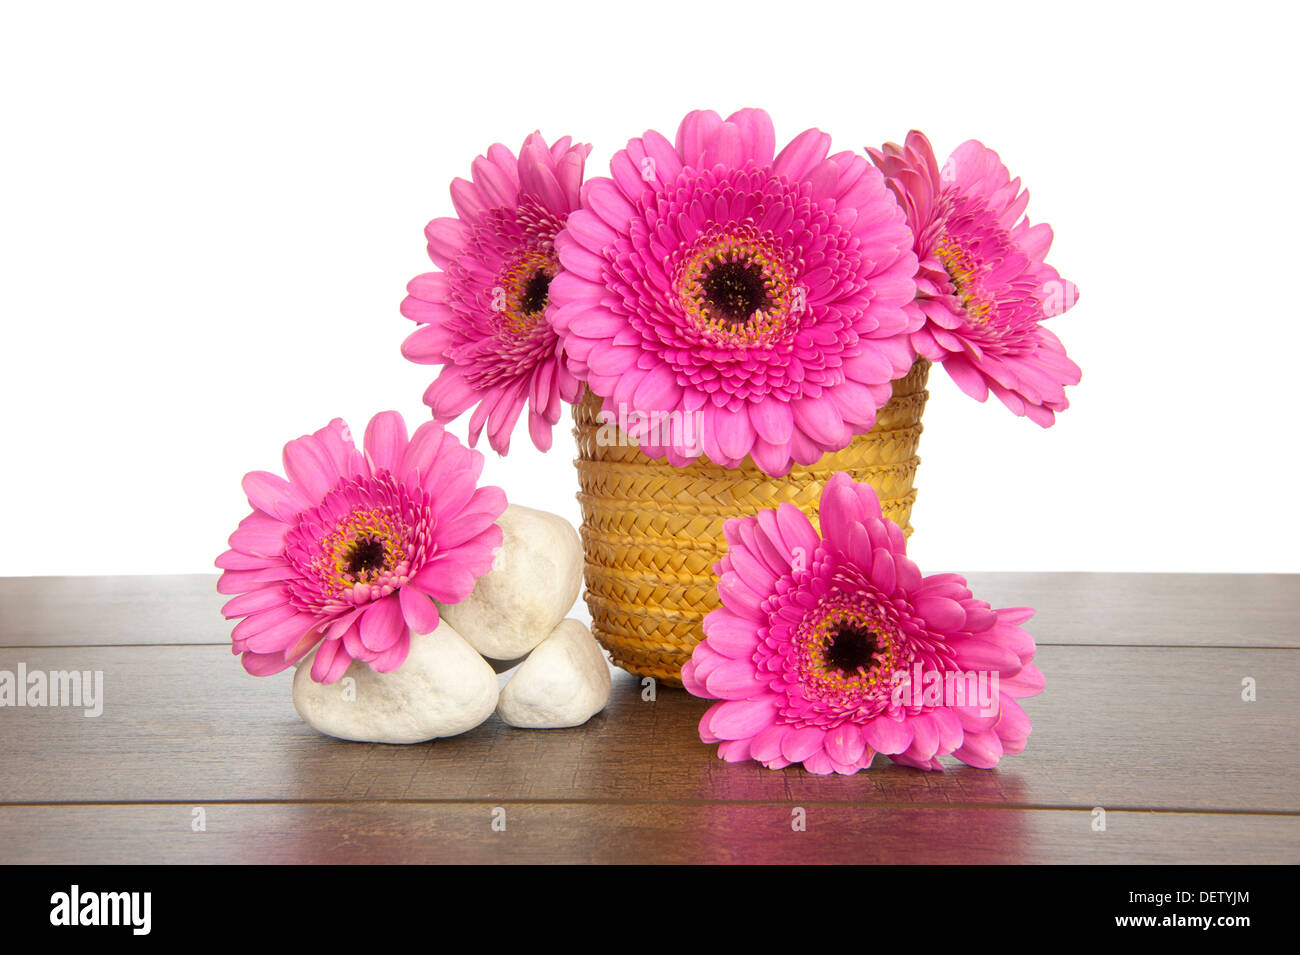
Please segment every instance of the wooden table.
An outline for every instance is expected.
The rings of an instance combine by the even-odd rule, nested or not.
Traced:
[[[579,729],[540,731],[511,729],[493,718],[465,736],[409,747],[347,743],[319,736],[299,720],[290,702],[290,676],[248,677],[232,654],[212,576],[0,579],[0,670],[102,670],[105,702],[98,718],[67,708],[0,708],[0,862],[868,862],[1299,862],[1300,858],[1300,576],[1265,575],[978,574],[971,577],[973,591],[996,606],[1032,604],[1047,692],[1026,704],[1035,726],[1027,751],[990,772],[955,765],[943,774],[915,772],[879,758],[874,768],[849,779],[721,762],[698,738],[695,725],[708,704],[668,688],[645,702],[639,680],[618,671],[608,709]],[[1242,700],[1246,678],[1255,680],[1256,700]]]

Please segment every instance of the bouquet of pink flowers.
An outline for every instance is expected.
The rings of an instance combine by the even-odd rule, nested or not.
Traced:
[[[895,381],[920,357],[941,363],[962,390],[981,401],[992,391],[1010,410],[1046,427],[1068,403],[1064,390],[1081,376],[1044,322],[1075,304],[1078,290],[1045,262],[1053,231],[1024,217],[1029,196],[992,150],[973,140],[960,145],[941,169],[926,137],[913,131],[904,145],[830,154],[830,136],[812,128],[777,152],[773,122],[762,110],[746,109],[725,119],[708,110],[688,114],[672,142],[654,130],[632,140],[611,160],[609,177],[582,178],[589,147],[528,137],[518,155],[498,144],[472,163],[472,180],[456,180],[450,190],[457,217],[432,220],[426,229],[429,255],[439,270],[413,279],[401,311],[420,325],[401,349],[411,361],[444,367],[424,395],[436,421],[445,424],[471,408],[470,442],[475,443],[486,425],[491,446],[503,454],[526,404],[530,438],[546,451],[563,402],[577,402],[584,386],[601,399],[605,411],[648,421],[654,413],[699,413],[699,440],[639,444],[644,453],[682,467],[701,457],[728,468],[748,457],[768,475],[783,476],[796,463],[809,466],[871,428]]]
[[[940,165],[926,136],[913,130],[903,144],[831,153],[829,135],[810,128],[779,149],[772,121],[764,111],[745,108],[726,118],[707,110],[686,115],[672,140],[651,129],[613,156],[608,177],[583,178],[588,147],[529,136],[518,155],[494,145],[451,190],[457,217],[433,220],[425,230],[436,271],[413,279],[401,311],[420,325],[402,347],[409,360],[443,367],[424,395],[436,422],[446,423],[473,407],[468,434],[504,454],[526,404],[532,442],[547,451],[562,403],[581,403],[578,425],[588,592],[595,631],[618,664],[723,700],[701,727],[726,757],[852,773],[880,750],[909,765],[933,769],[947,752],[981,766],[1023,746],[1029,724],[1010,697],[1038,691],[1032,639],[1018,627],[1030,611],[994,611],[972,599],[960,578],[921,578],[904,554],[926,369],[937,361],[965,393],[983,402],[992,392],[1011,412],[1050,427],[1081,373],[1045,322],[1073,306],[1078,290],[1045,261],[1053,231],[1025,217],[1028,194],[992,150],[971,139]],[[890,693],[899,674],[946,675],[976,660],[991,666],[1002,679],[1000,720],[966,707],[899,704]],[[861,478],[861,503],[835,482]],[[821,504],[825,545],[809,524]],[[829,522],[823,510],[833,489],[838,506]]]
[[[495,144],[450,186],[455,216],[433,219],[424,230],[434,270],[411,280],[400,312],[418,325],[401,346],[409,361],[442,367],[423,395],[434,418],[410,437],[396,414],[375,417],[359,450],[340,421],[285,446],[285,478],[257,471],[244,480],[252,510],[219,560],[237,650],[252,673],[274,673],[312,654],[312,678],[332,682],[356,659],[387,673],[405,660],[411,634],[438,626],[437,602],[464,600],[489,567],[505,499],[499,489],[476,487],[482,459],[441,429],[469,411],[468,439],[505,454],[526,408],[528,437],[545,452],[566,403],[576,410],[588,603],[595,633],[618,664],[721,701],[706,713],[700,732],[726,758],[852,774],[879,753],[926,770],[947,754],[982,767],[1024,747],[1030,724],[1015,700],[1041,690],[1026,608],[996,610],[974,598],[957,575],[922,576],[905,554],[927,368],[939,362],[964,393],[983,402],[992,392],[1011,412],[1050,427],[1081,373],[1045,322],[1073,306],[1078,290],[1045,261],[1053,231],[1025,217],[1028,194],[992,150],[971,139],[940,164],[926,136],[913,130],[901,145],[832,152],[828,134],[810,128],[780,148],[768,114],[745,108],[724,119],[710,110],[687,114],[672,140],[651,129],[614,154],[607,177],[585,177],[589,146],[528,135],[518,153]]]

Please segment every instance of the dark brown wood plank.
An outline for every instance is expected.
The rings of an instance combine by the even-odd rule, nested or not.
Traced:
[[[1105,573],[972,573],[967,576],[974,593],[996,606],[1034,606],[1038,612],[1028,626],[1041,644],[1300,648],[1300,574]]]
[[[0,863],[160,863],[183,864],[242,863],[855,863],[878,864],[991,863],[1293,863],[1300,861],[1300,817],[1120,812],[1107,813],[1105,832],[1094,831],[1089,811],[903,808],[815,804],[802,805],[806,830],[794,831],[796,804],[503,804],[505,831],[493,831],[493,803],[360,803],[0,807]],[[193,831],[196,808],[203,809],[206,831]]]
[[[231,625],[221,616],[220,607],[231,598],[216,593],[217,575],[193,575],[42,577],[0,577],[0,647],[51,646],[90,646],[180,644],[229,644]]]
[[[1033,605],[1039,611],[1030,628],[1042,644],[1086,645],[1300,647],[1300,575],[1040,573],[970,573],[973,590],[995,606]],[[177,576],[0,578],[0,646],[74,646],[229,643],[230,626],[219,614],[226,597],[215,593],[216,575]],[[586,613],[580,601],[574,615]]]
[[[0,649],[0,669],[102,669],[105,682],[105,712],[95,719],[67,709],[0,709],[0,802],[334,800],[598,800],[828,802],[916,805],[1298,812],[1296,713],[1300,712],[1300,653],[1288,650],[1043,647],[1038,660],[1048,679],[1047,692],[1026,705],[1036,727],[1027,751],[989,772],[958,766],[945,773],[920,773],[880,760],[876,768],[853,777],[818,778],[796,768],[773,772],[752,764],[723,764],[698,740],[696,725],[707,704],[678,690],[660,688],[656,702],[643,702],[638,681],[620,672],[610,706],[582,728],[547,731],[510,729],[494,719],[460,737],[408,747],[347,743],[319,736],[299,720],[291,705],[288,673],[261,679],[246,675],[228,650],[218,647]],[[1241,701],[1241,679],[1258,680],[1258,701]]]

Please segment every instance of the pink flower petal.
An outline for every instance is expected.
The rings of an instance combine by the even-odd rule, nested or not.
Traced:
[[[718,754],[721,759],[730,762],[741,762],[750,759],[750,739],[724,740],[719,745]]]
[[[288,602],[288,597],[282,586],[269,586],[234,598],[223,605],[222,612],[227,619],[270,610]]]
[[[365,450],[374,468],[387,470],[396,473],[399,469],[409,441],[404,421],[397,412],[385,412],[374,416],[367,427],[364,439]]]
[[[740,701],[727,701],[717,705],[710,712],[709,729],[719,739],[742,739],[752,737],[771,723],[776,714],[775,699],[769,696],[760,699]]]
[[[241,662],[245,670],[253,676],[269,676],[283,671],[288,668],[291,664],[283,659],[282,655],[277,653],[263,654],[248,652],[241,655]]]
[[[909,724],[893,720],[882,716],[871,720],[862,726],[862,734],[867,744],[875,751],[889,755],[901,753],[909,748],[913,739],[913,733]]]
[[[437,607],[429,596],[411,587],[403,587],[398,592],[402,617],[413,632],[421,634],[431,633],[438,628],[440,619]]]
[[[684,689],[694,696],[707,699],[711,698],[705,686],[695,675],[695,663],[693,659],[689,659],[683,666],[681,672],[681,678]]]
[[[387,673],[395,671],[405,662],[410,650],[410,633],[404,627],[397,640],[386,650],[380,652],[368,663],[376,673]]]
[[[1040,670],[1032,664],[1027,664],[1014,676],[1001,679],[999,683],[1000,689],[1011,697],[1022,698],[1035,695],[1043,691],[1045,684],[1045,680]]]
[[[758,640],[754,626],[725,608],[721,608],[707,614],[704,624],[708,644],[717,652],[728,657],[737,658],[752,655]]]
[[[951,754],[961,761],[977,768],[994,768],[1003,754],[1002,744],[996,733],[991,731],[979,732],[966,731],[962,746]]]
[[[956,659],[959,666],[968,671],[998,670],[1013,675],[1021,669],[1020,658],[1010,649],[988,640],[975,637],[967,637],[951,641],[951,646],[956,650]]]
[[[308,497],[283,478],[265,471],[253,471],[245,475],[242,486],[251,506],[265,512],[278,520],[289,522],[300,512],[310,507],[312,503]]]
[[[334,468],[328,454],[315,437],[308,435],[290,442],[284,447],[283,462],[286,473],[293,484],[310,499],[319,500],[332,489],[342,475]]]
[[[930,628],[942,631],[953,631],[961,629],[965,621],[965,612],[960,603],[947,597],[928,595],[917,598],[914,603],[917,614],[924,619]]]
[[[744,659],[728,659],[709,673],[705,684],[709,694],[718,699],[742,700],[766,694],[768,690],[767,681],[759,677],[755,672],[752,662]]]
[[[462,567],[444,561],[428,563],[407,585],[417,588],[444,604],[455,604],[465,599],[473,591],[475,579],[469,571]]]
[[[998,721],[994,729],[1001,740],[1026,740],[1032,730],[1031,722],[1021,706],[1007,694],[1003,693],[1000,697],[1000,713]]]
[[[299,613],[238,641],[242,649],[257,653],[268,653],[283,652],[296,646],[308,632],[313,630],[317,621],[311,614]]]
[[[407,624],[403,616],[398,596],[393,595],[374,602],[361,616],[359,622],[359,634],[363,645],[372,652],[379,653],[389,649],[399,638],[408,633]]]
[[[351,664],[351,658],[342,652],[342,640],[326,640],[321,643],[314,657],[310,674],[312,679],[317,682],[324,683],[335,682],[343,673],[334,674],[334,665],[336,658],[340,658],[346,662],[342,670],[346,671],[346,665]]]
[[[806,771],[815,775],[829,775],[835,772],[835,764],[824,750],[816,750],[801,761]]]
[[[845,723],[827,732],[825,740],[825,749],[828,756],[835,761],[842,764],[854,764],[864,753],[866,746],[861,729],[854,723]]]
[[[788,729],[782,740],[781,753],[783,757],[793,763],[803,762],[816,753],[821,751],[826,737],[826,731],[814,726]]]
[[[782,742],[789,728],[785,723],[773,723],[753,737],[751,741],[751,754],[753,758],[764,763],[781,758]]]

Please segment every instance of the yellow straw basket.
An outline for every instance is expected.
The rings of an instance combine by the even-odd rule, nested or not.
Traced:
[[[885,515],[911,533],[909,519],[916,492],[913,487],[929,363],[922,357],[905,377],[894,382],[892,399],[878,413],[876,426],[840,451],[827,454],[811,467],[795,466],[785,478],[770,478],[747,458],[742,466],[730,470],[703,459],[683,469],[646,456],[623,434],[618,441],[599,440],[601,399],[588,391],[574,409],[585,568],[586,599],[593,621],[593,632],[620,668],[679,687],[680,670],[703,635],[701,623],[707,613],[719,606],[713,564],[727,551],[722,528],[727,519],[749,516],[789,501],[813,518],[823,486],[832,475],[842,471],[875,487]]]

